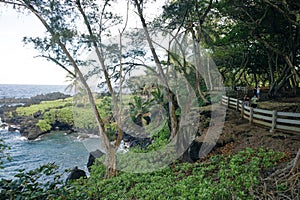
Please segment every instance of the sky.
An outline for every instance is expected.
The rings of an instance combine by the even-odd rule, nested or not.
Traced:
[[[31,14],[23,15],[25,14],[19,14],[10,8],[5,8],[0,4],[0,84],[22,84],[57,85],[67,85],[66,78],[67,73],[57,65],[42,58],[34,58],[39,55],[39,52],[29,45],[25,45],[22,41],[24,36],[40,36],[44,34],[45,29],[41,23],[36,17]],[[153,13],[157,13],[157,6],[153,9],[156,12],[148,13],[149,17]],[[123,8],[126,7],[125,0],[123,5],[118,5]],[[138,21],[130,20],[132,22],[134,21],[133,26],[136,26],[137,22]],[[129,17],[130,18],[135,15],[132,11]]]
[[[32,84],[55,85],[63,85],[67,84],[65,81],[66,75],[65,71],[53,63],[41,58],[33,58],[38,55],[40,53],[31,46],[24,46],[22,40],[24,36],[35,36],[42,35],[45,29],[39,21],[33,15],[21,15],[10,9],[6,8],[0,7],[1,11],[0,12],[0,84]]]

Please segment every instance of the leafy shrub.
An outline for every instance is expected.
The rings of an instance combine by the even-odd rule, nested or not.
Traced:
[[[63,107],[65,108],[57,109],[52,109],[44,113],[43,117],[45,121],[47,121],[48,124],[52,125],[56,122],[58,122],[70,125],[71,127],[74,123],[72,107]]]
[[[152,144],[149,145],[146,150],[149,151],[153,150],[157,150],[162,147],[168,144],[170,136],[170,131],[167,122],[165,122],[165,123],[161,128],[159,131],[155,132],[155,131],[151,133],[151,139],[153,139],[153,140]]]
[[[44,132],[50,131],[51,129],[51,125],[45,120],[39,120],[37,124],[38,127]]]
[[[59,168],[53,163],[49,163],[29,172],[25,172],[25,170],[21,170],[15,175],[15,179],[11,180],[1,179],[0,182],[0,193],[1,199],[54,199],[59,196],[63,196],[66,192],[62,186],[63,182],[61,179],[61,174],[58,174],[57,169]]]
[[[260,149],[252,149],[248,148],[235,155],[225,156],[221,155],[213,156],[206,162],[192,164],[188,163],[175,163],[171,166],[155,172],[142,174],[120,173],[118,177],[113,178],[106,180],[100,177],[94,178],[93,171],[91,177],[87,182],[89,191],[98,191],[92,194],[92,199],[177,199],[252,199],[251,192],[254,186],[259,184],[260,170],[263,168],[273,166],[280,159],[284,156],[282,153]],[[101,170],[96,165],[92,170]]]
[[[45,112],[55,108],[60,108],[72,105],[72,98],[65,98],[67,99],[63,99],[48,101],[43,101],[38,104],[34,104],[26,107],[18,107],[16,110],[17,114],[21,116],[34,116],[35,113],[40,112],[41,112],[42,115]]]
[[[5,151],[10,149],[11,148],[7,145],[6,145],[2,139],[0,139],[0,169],[4,167],[2,166],[3,162],[3,159],[7,159],[8,161],[12,159],[11,158],[10,155]]]
[[[251,191],[255,185],[259,184],[260,170],[266,167],[274,166],[277,161],[284,157],[284,153],[261,149],[252,149],[248,148],[234,155],[226,156],[220,155],[212,156],[205,161],[193,164],[176,162],[158,171],[143,174],[119,172],[119,176],[108,179],[104,179],[105,166],[100,162],[96,162],[92,169],[89,179],[82,179],[66,184],[60,179],[61,175],[56,174],[57,166],[52,163],[28,172],[21,171],[15,176],[16,180],[0,180],[0,194],[3,199],[214,199],[253,199]]]

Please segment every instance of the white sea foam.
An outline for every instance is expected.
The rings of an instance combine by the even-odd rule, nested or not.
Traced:
[[[130,145],[129,143],[122,140],[118,149],[117,152],[121,153],[125,153],[129,151]]]
[[[76,139],[79,141],[83,141],[87,139],[99,139],[100,137],[100,136],[93,134],[80,133],[77,137]]]
[[[22,136],[18,136],[14,137],[14,140],[19,141],[27,141],[28,139],[26,137]]]

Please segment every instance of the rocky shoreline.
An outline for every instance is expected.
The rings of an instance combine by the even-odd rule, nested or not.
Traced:
[[[72,96],[57,92],[52,93],[39,95],[29,98],[10,98],[0,99],[0,117],[2,122],[0,126],[5,129],[12,132],[15,131],[19,131],[21,135],[25,137],[29,140],[35,140],[40,136],[44,134],[51,132],[49,131],[44,131],[39,128],[36,124],[43,118],[43,115],[38,111],[31,116],[22,116],[17,114],[16,110],[20,107],[27,107],[35,104],[39,104],[43,101],[49,101],[69,98]],[[73,130],[72,127],[66,124],[55,124],[56,130],[63,130],[69,132]]]
[[[40,95],[29,98],[10,98],[0,99],[0,128],[6,129],[10,132],[19,131],[21,136],[25,137],[29,140],[34,140],[40,137],[53,131],[62,131],[68,134],[75,132],[83,133],[79,136],[83,139],[87,138],[90,133],[93,132],[93,129],[88,129],[88,131],[83,128],[74,127],[74,123],[61,122],[64,120],[54,120],[54,122],[49,130],[43,130],[37,125],[40,120],[44,120],[44,111],[40,110],[35,111],[32,115],[21,115],[17,113],[17,108],[25,108],[33,105],[37,105],[44,101],[48,101],[61,100],[63,101],[72,96],[58,92]],[[124,132],[123,136],[123,140],[129,148],[138,146],[144,148],[152,143],[151,138],[144,138],[134,137]],[[67,106],[59,106],[52,109],[61,109]],[[68,106],[69,106],[73,106],[68,102],[67,101]]]
[[[83,133],[79,137],[86,139],[87,132],[79,128],[75,128],[74,123],[68,123],[63,120],[58,120],[56,119],[51,122],[51,126],[48,130],[44,130],[38,125],[41,121],[45,121],[45,113],[50,112],[51,109],[56,110],[60,110],[68,107],[70,108],[69,113],[70,111],[72,115],[72,104],[70,99],[66,100],[68,98],[72,96],[66,95],[62,93],[57,92],[44,95],[39,95],[31,98],[19,99],[12,98],[10,99],[1,99],[0,102],[0,116],[3,122],[0,123],[0,128],[7,128],[7,130],[12,132],[16,131],[20,132],[21,136],[25,137],[29,140],[34,140],[40,137],[53,131],[62,131],[68,134],[75,132]],[[144,148],[152,144],[154,138],[141,138],[132,136],[124,132],[123,135],[122,142],[128,149],[133,147]],[[17,112],[18,108],[27,108],[33,105],[38,105],[45,101],[56,101],[65,102],[65,103],[61,105],[59,104],[54,107],[50,109],[48,108],[45,110],[35,110],[29,115],[23,115]],[[203,142],[194,141],[191,145],[186,151],[181,159],[190,162],[194,162],[199,159],[198,152]],[[100,157],[105,154],[99,150],[90,153],[87,165],[88,169],[94,164],[95,159]],[[69,180],[76,179],[78,170],[77,168],[73,173],[70,174]],[[210,113],[206,111],[203,116],[209,117]],[[89,134],[90,132],[94,129],[89,129]],[[63,117],[66,117],[63,112]],[[83,174],[82,170],[79,172]],[[74,177],[71,175],[75,173]]]

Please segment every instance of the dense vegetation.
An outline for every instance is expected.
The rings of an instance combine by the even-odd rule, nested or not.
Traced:
[[[195,199],[251,199],[257,197],[256,186],[262,184],[260,172],[272,166],[284,156],[280,153],[259,149],[247,149],[235,155],[217,155],[198,163],[190,164],[174,161],[165,168],[154,172],[142,174],[119,172],[116,167],[125,156],[135,162],[135,152],[153,152],[164,147],[174,139],[181,139],[176,145],[177,150],[190,143],[189,136],[181,136],[179,132],[192,133],[193,138],[202,134],[196,129],[204,124],[198,121],[193,122],[191,113],[199,113],[199,107],[217,102],[221,92],[214,96],[215,88],[246,86],[250,88],[264,85],[270,98],[276,97],[286,92],[290,95],[296,95],[299,89],[300,7],[298,2],[290,0],[283,1],[271,0],[204,0],[176,0],[165,3],[161,14],[154,19],[148,18],[145,12],[155,1],[133,0],[128,1],[126,17],[121,17],[113,5],[122,1],[84,1],[78,0],[28,1],[0,0],[18,11],[33,13],[46,29],[45,35],[24,38],[25,44],[32,44],[42,57],[53,62],[68,72],[71,80],[70,88],[76,88],[76,93],[73,105],[70,99],[48,102],[17,109],[17,116],[43,116],[36,124],[42,131],[54,130],[57,123],[73,125],[79,129],[90,131],[97,130],[106,150],[105,166],[95,165],[90,178],[66,185],[59,180],[60,175],[55,174],[55,164],[49,164],[30,172],[21,171],[16,180],[1,180],[1,198],[62,199],[123,199],[158,199],[162,198]],[[118,155],[117,150],[123,135],[122,123],[130,121],[146,130],[147,136],[153,139],[153,143],[144,149],[132,149],[128,154]],[[148,124],[152,104],[159,106],[165,115],[159,126]],[[127,31],[128,14],[130,9],[137,13],[141,25],[140,29]],[[140,166],[117,166],[128,171],[136,171],[147,167],[155,158],[139,162]],[[93,98],[93,84],[98,84],[96,88],[108,90],[108,97],[100,98]],[[167,47],[154,39],[160,36],[169,43]],[[122,92],[125,87],[133,90],[133,94],[128,97]],[[95,58],[85,60],[82,55],[89,55],[95,50]],[[135,71],[143,70],[143,75],[136,77],[129,75]],[[172,153],[158,157],[162,160],[172,157]],[[286,190],[284,184],[275,189]],[[196,133],[189,131],[195,127]],[[118,36],[112,36],[118,30]]]
[[[15,112],[15,117],[18,116],[23,117],[21,116],[35,118],[39,117],[40,118],[36,125],[44,132],[47,132],[56,128],[52,126],[56,123],[60,123],[67,124],[71,126],[74,124],[73,119],[72,106],[73,108],[72,99],[73,98],[69,98],[65,99],[62,99],[50,101],[42,101],[41,103],[37,104],[29,105],[31,106],[18,107]]]
[[[200,162],[192,164],[176,162],[165,168],[155,172],[143,174],[136,174],[120,172],[119,176],[104,180],[105,168],[101,162],[93,166],[91,175],[88,179],[84,179],[66,184],[60,179],[60,175],[56,174],[57,165],[53,164],[42,166],[38,169],[28,172],[21,170],[14,181],[1,180],[0,185],[1,198],[6,199],[89,199],[228,199],[232,198],[237,199],[252,199],[261,195],[256,192],[257,185],[261,183],[262,172],[273,167],[285,157],[283,153],[262,149],[252,149],[248,148],[235,155],[214,155]],[[277,189],[283,191],[286,189],[284,185],[282,185]]]
[[[64,124],[69,126],[67,127],[72,127],[80,129],[94,129],[98,126],[93,120],[93,113],[90,112],[88,103],[85,104],[74,101],[72,97],[69,98],[49,101],[42,101],[41,103],[28,106],[17,107],[14,114],[10,113],[10,116],[20,117],[39,118],[39,119],[36,125],[43,131],[46,132],[51,130],[55,130],[55,125],[60,124]],[[97,98],[96,102],[97,104],[99,113],[106,118],[110,117],[111,112],[111,108],[110,104],[111,100],[108,96],[101,98]],[[89,123],[93,122],[95,123]]]

